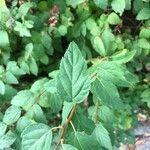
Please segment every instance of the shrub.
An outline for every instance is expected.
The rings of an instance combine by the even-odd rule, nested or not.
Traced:
[[[131,129],[137,122],[136,114],[143,108],[147,110],[150,105],[149,97],[150,97],[149,83],[150,79],[150,63],[149,59],[150,49],[150,0],[58,0],[49,0],[45,1],[35,0],[30,1],[24,0],[14,1],[8,1],[0,0],[0,82],[0,149],[11,148],[17,150],[48,150],[52,149],[73,150],[80,150],[117,149],[121,143],[134,143],[134,136]]]

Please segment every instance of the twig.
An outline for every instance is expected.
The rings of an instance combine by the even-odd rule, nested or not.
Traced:
[[[65,132],[67,126],[70,122],[76,109],[76,104],[75,104],[72,109],[70,113],[68,118],[67,119],[66,123],[62,126],[60,138],[57,144],[56,149],[57,150],[59,146],[61,143],[62,140],[63,142],[63,139]]]

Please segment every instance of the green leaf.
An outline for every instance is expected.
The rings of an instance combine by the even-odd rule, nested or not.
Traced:
[[[148,89],[144,91],[141,96],[142,99],[140,99],[144,102],[146,102],[148,107],[150,108],[150,89]]]
[[[5,93],[5,85],[1,80],[0,82],[0,94],[4,95]]]
[[[83,58],[81,53],[77,45],[73,42],[69,45],[69,46],[65,54],[63,59],[61,61],[59,74],[57,77],[57,81],[56,83],[58,92],[62,100],[70,102],[79,103],[80,103],[88,96],[90,87],[90,80],[88,76],[86,75],[86,71],[87,67],[84,59]]]
[[[112,150],[112,146],[108,131],[101,125],[103,124],[98,124],[94,130],[93,133],[96,137],[96,138],[100,145],[109,150]]]
[[[124,11],[125,7],[125,0],[113,0],[111,3],[112,8],[115,12],[120,14],[120,17]]]
[[[50,36],[51,35],[49,35],[46,33],[45,32],[42,36],[41,38],[40,36],[41,40],[41,41],[43,45],[48,51],[48,52],[51,56],[53,53],[52,40]]]
[[[105,61],[99,64],[98,74],[100,80],[109,81],[109,83],[108,84],[112,82],[114,84],[118,86],[128,87],[132,85],[132,81],[131,84],[127,79],[126,80],[125,73],[127,69],[120,65],[115,62],[109,61],[111,62],[107,61]]]
[[[108,5],[108,0],[94,0],[94,2],[96,5],[98,7],[102,9],[106,9]]]
[[[17,131],[21,134],[26,127],[34,123],[36,123],[32,120],[31,120],[28,118],[24,116],[20,118],[19,119],[17,122],[17,126],[16,127]]]
[[[10,147],[15,141],[16,139],[16,135],[10,131],[8,132],[7,133],[7,134],[0,136],[0,149],[6,149]]]
[[[109,107],[105,106],[101,106],[99,110],[99,115],[101,119],[102,120],[107,123],[113,123],[115,120],[114,121],[115,117],[116,116],[114,116],[112,111]]]
[[[16,16],[17,20],[18,19],[22,17],[26,16],[30,8],[34,6],[35,5],[31,2],[27,2],[23,4],[19,7],[18,12]]]
[[[88,134],[91,134],[93,130],[95,127],[94,122],[85,115],[84,115],[82,111],[82,113],[78,113],[78,111],[76,114],[76,111],[73,117],[72,121],[76,129],[79,129],[77,130],[82,132],[83,131]]]
[[[116,61],[119,65],[120,64],[126,63],[132,60],[136,53],[136,51],[135,50],[131,51],[126,50],[128,49],[124,49],[120,51],[113,54],[111,57],[114,62]]]
[[[146,39],[150,38],[150,29],[144,28],[143,27],[140,31],[139,37],[142,38],[146,38]]]
[[[35,100],[32,92],[28,90],[21,90],[23,91],[18,92],[16,96],[12,99],[11,104],[16,106],[20,106],[25,110],[27,110],[34,104]]]
[[[19,118],[21,114],[21,109],[19,107],[15,106],[11,105],[13,106],[11,106],[7,109],[3,118],[3,122],[7,124],[8,125],[10,125],[16,122]]]
[[[146,49],[150,49],[150,44],[148,40],[143,38],[141,39],[139,39],[138,42],[138,46],[141,48]]]
[[[5,134],[7,127],[7,125],[5,123],[1,122],[0,123],[0,137]]]
[[[67,144],[62,144],[61,146],[61,150],[79,150],[77,148],[71,145]]]
[[[106,51],[108,53],[112,53],[113,49],[114,51],[113,45],[115,42],[115,37],[110,29],[108,28],[109,29],[105,29],[102,34],[101,37],[102,40]]]
[[[31,89],[30,87],[30,91],[34,92],[32,93],[40,92],[41,89],[43,89],[43,87],[45,84],[46,83],[49,81],[47,78],[43,78],[43,79],[38,80],[32,84]],[[49,88],[48,86],[47,88]],[[50,85],[49,84],[49,86],[50,86]],[[47,90],[47,89],[46,88],[46,90]]]
[[[0,48],[7,48],[9,45],[9,40],[8,33],[6,31],[2,30],[0,30],[0,37],[2,37],[4,38],[1,38],[0,43]]]
[[[95,36],[93,39],[93,40],[92,44],[94,48],[96,51],[97,52],[102,56],[106,56],[106,52],[103,41],[102,40],[99,36]]]
[[[145,20],[150,19],[150,8],[148,7],[149,8],[145,8],[141,9],[136,18],[138,20]]]
[[[14,30],[18,32],[21,37],[31,37],[31,34],[27,27],[23,24],[17,21],[15,21],[15,25]]]
[[[38,67],[36,62],[34,58],[32,57],[30,57],[29,61],[28,59],[28,63],[31,73],[33,73],[36,77],[38,73]]]
[[[9,84],[18,84],[18,80],[17,79],[11,72],[7,71],[5,75],[5,82]]]
[[[61,36],[63,36],[67,34],[67,27],[63,25],[60,25],[58,28],[58,30]]]
[[[68,116],[70,112],[73,107],[73,103],[72,102],[68,102],[64,101],[64,103],[62,111],[62,126],[65,122],[66,123]]]
[[[125,0],[125,8],[126,10],[130,10],[131,8],[131,0]]]
[[[67,5],[69,5],[73,7],[74,8],[78,5],[86,1],[84,0],[66,0]]]
[[[6,70],[9,71],[14,75],[19,75],[17,76],[24,75],[25,74],[24,70],[23,70],[17,66],[17,62],[13,61],[9,61],[11,62],[8,62]]]
[[[31,109],[27,112],[26,116],[31,119],[35,120],[37,122],[41,123],[45,123],[46,124],[47,123],[46,118],[43,112],[43,111],[39,105],[35,104],[34,104]]]
[[[35,150],[50,150],[51,148],[52,136],[52,132],[48,126],[44,124],[33,124],[29,126],[25,128],[25,129],[22,133],[21,135],[22,139],[22,150],[28,150],[30,149]]]
[[[123,105],[121,100],[117,89],[115,85],[108,81],[100,78],[98,78],[93,82],[92,87],[92,89],[91,90],[94,95],[101,100],[102,103],[106,105],[111,107],[112,108],[119,109],[117,108],[122,108],[122,104]]]
[[[108,19],[107,19],[109,24],[116,25],[121,23],[122,22],[118,15],[116,13],[112,12],[108,17]]]
[[[80,132],[76,132],[73,138],[73,145],[80,150],[98,150],[100,148],[98,143],[94,137],[93,139],[93,136],[85,134],[85,133]]]

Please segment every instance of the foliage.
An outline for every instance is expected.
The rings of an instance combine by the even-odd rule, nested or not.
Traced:
[[[103,149],[114,150],[118,148],[121,143],[134,143],[134,136],[131,129],[137,122],[136,114],[143,108],[147,111],[150,106],[150,81],[150,0],[48,0],[18,0],[6,1],[0,0],[0,69],[0,149],[4,149],[9,148],[17,150],[48,150],[52,149],[69,150],[92,150]]]

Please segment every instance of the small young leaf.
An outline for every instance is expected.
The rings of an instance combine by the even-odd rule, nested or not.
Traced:
[[[34,6],[33,3],[29,2],[27,2],[23,4],[19,7],[18,11],[18,15],[17,13],[16,18],[18,19],[25,16],[26,14],[27,16],[27,12],[28,12],[30,8]]]
[[[121,23],[121,19],[119,17],[116,13],[112,12],[108,17],[108,23],[114,25],[120,24]]]
[[[98,7],[102,9],[106,9],[106,8],[108,4],[108,0],[94,0],[94,2],[96,5]]]
[[[3,118],[3,122],[7,124],[8,125],[10,125],[16,122],[19,118],[21,114],[21,109],[18,107],[13,105],[11,106],[7,109]]]
[[[11,84],[18,84],[18,80],[17,79],[11,72],[7,71],[5,75],[6,80],[5,81],[6,83]]]
[[[111,3],[112,8],[115,12],[120,14],[120,17],[124,11],[125,7],[125,0],[113,0]]]
[[[141,9],[141,10],[138,14],[136,18],[138,20],[145,20],[150,19],[150,8],[148,7],[149,8],[145,8]]]
[[[23,91],[18,92],[16,96],[12,99],[11,104],[15,105],[16,106],[21,106],[24,110],[28,110],[34,103],[35,100],[34,99],[33,93],[31,91],[27,90],[23,90]]]
[[[30,150],[28,149],[37,150],[50,150],[51,148],[52,136],[52,132],[48,126],[44,124],[32,124],[25,128],[25,129],[22,133],[21,135],[22,139],[22,150]]]
[[[61,62],[60,67],[59,75],[57,77],[57,84],[56,82],[58,92],[62,100],[70,102],[81,103],[88,95],[90,87],[90,80],[88,76],[86,74],[86,68],[87,68],[86,64],[78,47],[73,41],[69,46]]]

